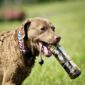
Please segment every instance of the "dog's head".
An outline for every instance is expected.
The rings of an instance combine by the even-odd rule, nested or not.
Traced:
[[[30,46],[30,49],[34,50],[32,49],[36,49],[36,51],[41,52],[46,56],[51,56],[50,46],[51,48],[51,46],[56,44],[59,43],[60,39],[60,36],[56,35],[54,32],[55,28],[54,25],[47,20],[42,18],[32,18],[34,19],[27,20],[23,23],[23,27],[22,30],[23,28],[22,34],[22,38],[24,38],[24,40],[26,43],[29,48]]]

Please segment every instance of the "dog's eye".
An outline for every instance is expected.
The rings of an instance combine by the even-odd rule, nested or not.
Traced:
[[[54,31],[55,31],[55,27],[53,26],[50,28]]]
[[[42,27],[41,30],[44,31],[46,30],[46,27]]]

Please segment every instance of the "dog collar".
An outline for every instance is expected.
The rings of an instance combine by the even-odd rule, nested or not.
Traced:
[[[18,38],[20,50],[24,53],[26,53],[26,51],[24,47],[23,39],[21,38],[21,34],[19,30],[18,34]]]

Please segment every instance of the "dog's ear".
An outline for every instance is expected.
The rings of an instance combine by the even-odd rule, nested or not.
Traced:
[[[21,39],[25,38],[26,36],[27,38],[27,33],[29,29],[30,23],[31,25],[31,20],[25,20],[22,25],[21,28],[21,32],[20,30],[21,35]]]

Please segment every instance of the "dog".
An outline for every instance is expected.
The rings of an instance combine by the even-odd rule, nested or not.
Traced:
[[[50,48],[51,46],[57,44],[55,43],[59,43],[60,39],[61,39],[60,36],[59,36],[54,33],[55,29],[54,25],[49,21],[47,19],[41,18],[31,18],[33,19],[28,19],[21,24],[18,28],[11,31],[6,32],[2,33],[0,33],[0,85],[21,85],[22,83],[30,73],[34,65],[36,57],[37,56],[41,53],[46,56],[49,57],[52,55]]]

